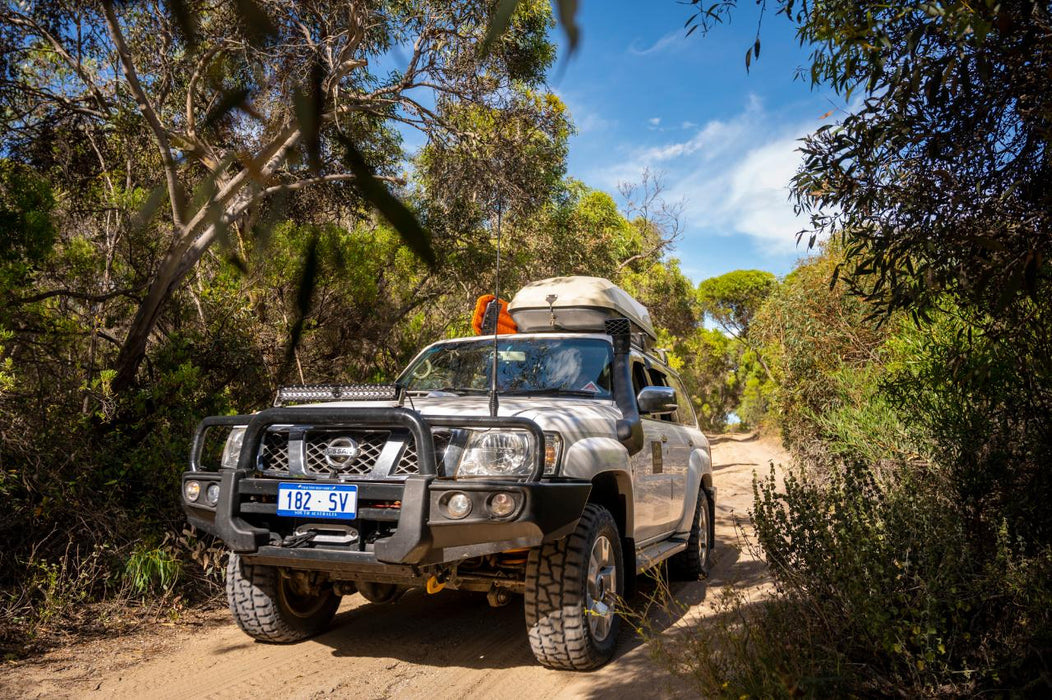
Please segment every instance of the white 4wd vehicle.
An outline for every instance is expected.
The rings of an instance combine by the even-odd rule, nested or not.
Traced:
[[[715,496],[708,445],[679,379],[649,347],[654,335],[647,311],[619,288],[598,278],[566,277],[532,283],[515,296],[509,309],[521,333],[446,340],[423,349],[392,387],[299,387],[281,390],[277,407],[249,415],[205,418],[195,434],[190,470],[183,475],[183,502],[190,523],[221,538],[231,550],[226,581],[230,609],[242,630],[260,641],[295,642],[326,628],[342,596],[358,592],[373,603],[393,602],[409,587],[422,586],[431,594],[445,587],[485,592],[494,606],[523,593],[529,641],[538,660],[548,667],[580,670],[598,667],[612,656],[619,630],[618,601],[640,572],[669,558],[672,574],[694,580],[705,571],[712,545]],[[202,450],[209,427],[230,427],[220,463],[210,470],[202,466]],[[495,369],[497,399],[490,396]]]

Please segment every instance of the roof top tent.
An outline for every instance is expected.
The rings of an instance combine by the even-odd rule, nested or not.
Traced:
[[[604,322],[608,319],[622,317],[627,318],[632,325],[634,342],[645,349],[657,339],[648,310],[631,296],[608,280],[602,278],[583,276],[566,276],[540,280],[526,285],[514,296],[508,309],[520,332],[568,331],[591,332],[605,332]]]

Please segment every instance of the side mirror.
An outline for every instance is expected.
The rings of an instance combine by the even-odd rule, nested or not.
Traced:
[[[660,415],[672,413],[677,410],[676,392],[674,388],[662,386],[647,386],[642,389],[637,396],[638,411],[642,414]]]

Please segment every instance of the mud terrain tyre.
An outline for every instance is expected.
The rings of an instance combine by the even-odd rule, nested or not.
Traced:
[[[316,595],[300,595],[293,590],[288,580],[283,578],[276,567],[248,564],[235,553],[230,553],[227,569],[226,588],[229,607],[238,626],[248,635],[259,641],[274,643],[289,643],[303,640],[324,630],[330,623],[339,605],[340,599],[328,586]]]
[[[712,512],[709,499],[704,488],[699,491],[698,500],[686,549],[670,558],[669,563],[669,572],[671,579],[683,581],[695,581],[708,574],[712,549]]]
[[[610,659],[616,646],[620,624],[616,606],[624,589],[623,559],[619,533],[614,519],[606,509],[594,504],[588,504],[574,532],[564,539],[531,550],[527,563],[525,601],[525,614],[531,648],[540,663],[553,669],[584,670],[596,668]]]

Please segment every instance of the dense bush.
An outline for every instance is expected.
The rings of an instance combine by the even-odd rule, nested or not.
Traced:
[[[838,254],[835,249],[800,266],[762,308],[756,321],[778,382],[772,411],[795,460],[781,487],[774,475],[756,482],[755,537],[775,575],[776,593],[766,602],[750,603],[732,593],[714,624],[698,628],[686,648],[670,657],[677,670],[688,668],[702,693],[737,696],[954,695],[983,692],[1038,693],[1052,686],[1052,543],[1047,505],[1052,489],[1050,429],[1047,310],[1028,304],[1029,326],[1009,336],[996,330],[1011,323],[967,313],[948,300],[926,319],[888,318],[878,327],[867,316],[865,304],[829,285]]]
[[[819,481],[805,470],[788,473],[782,487],[773,475],[757,482],[754,517],[758,539],[778,579],[775,594],[761,602],[750,602],[731,588],[715,605],[718,614],[707,624],[693,628],[676,643],[662,643],[658,653],[703,696],[749,697],[920,696],[971,695],[981,691],[1037,693],[1051,681],[1047,667],[1048,631],[1052,622],[1052,550],[1031,557],[1002,529],[988,558],[976,557],[972,539],[942,472],[906,466],[877,475],[860,463],[829,468]]]

